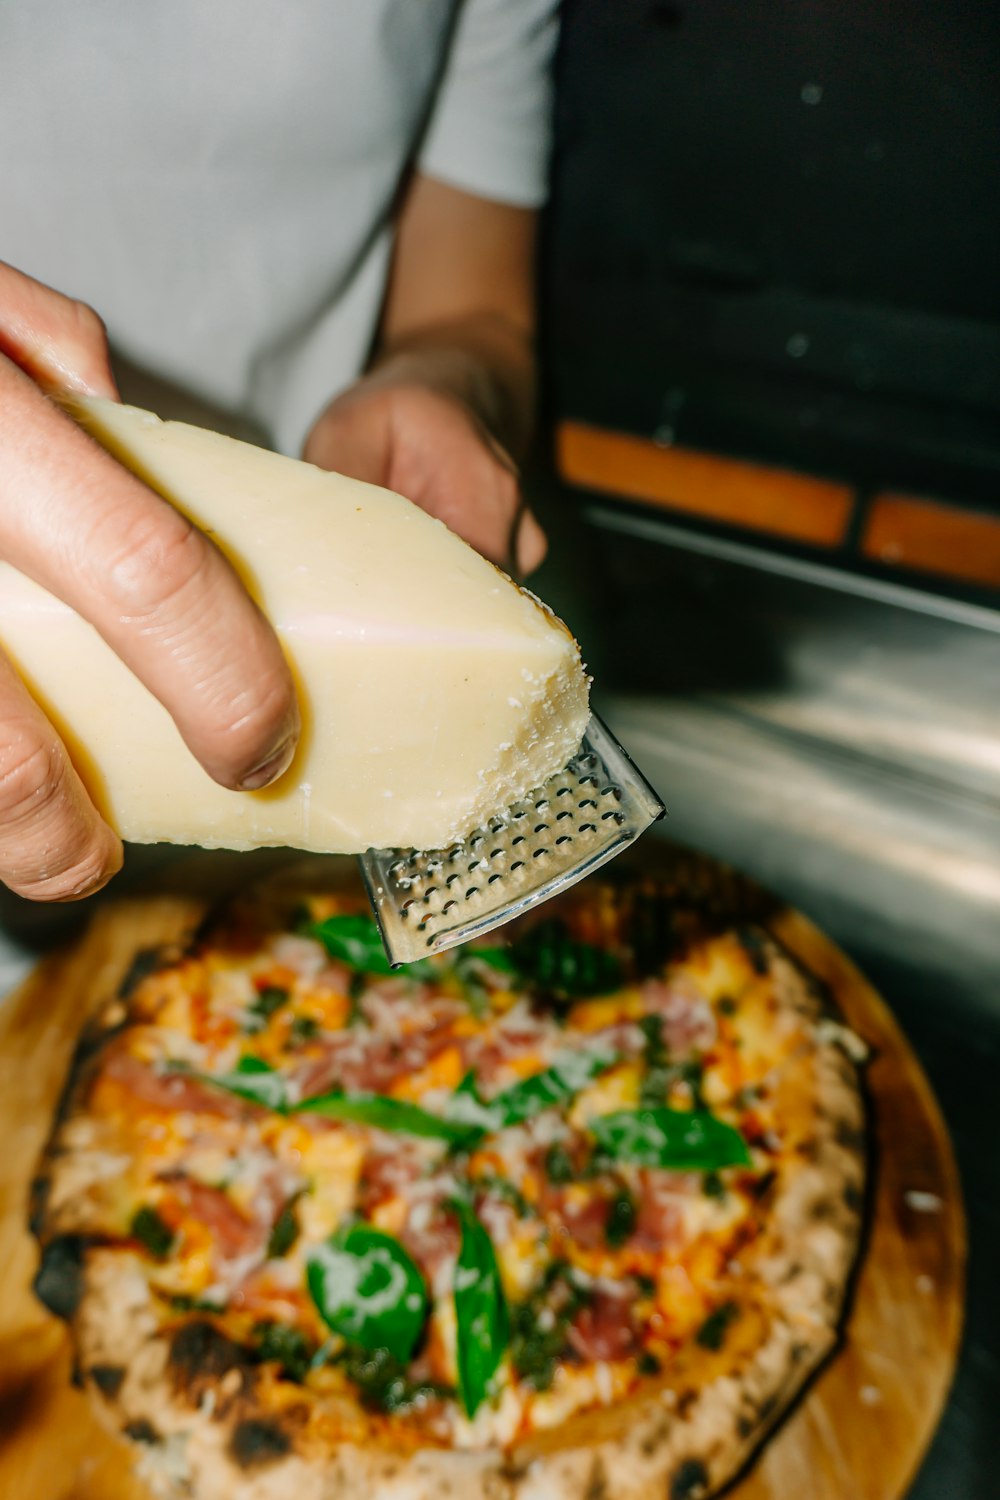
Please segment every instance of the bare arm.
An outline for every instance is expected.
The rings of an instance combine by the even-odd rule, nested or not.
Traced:
[[[398,490],[441,518],[492,559],[506,563],[521,497],[516,468],[531,440],[535,394],[533,296],[536,213],[472,195],[417,173],[411,180],[400,209],[394,258],[374,355],[367,375],[325,409],[306,443],[305,456],[312,461]],[[529,514],[520,521],[517,562],[526,572],[540,563],[546,545],[538,525]]]

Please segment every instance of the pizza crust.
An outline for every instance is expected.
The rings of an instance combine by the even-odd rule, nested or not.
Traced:
[[[596,1500],[698,1499],[719,1489],[736,1472],[834,1344],[835,1329],[816,1320],[798,1330],[772,1309],[765,1339],[724,1359],[698,1350],[682,1360],[653,1395],[580,1418],[509,1454],[424,1450],[405,1455],[346,1445],[332,1455],[322,1452],[300,1403],[276,1410],[261,1389],[257,1372],[221,1335],[200,1349],[203,1370],[188,1383],[158,1324],[156,1312],[137,1258],[95,1247],[86,1252],[82,1294],[74,1328],[81,1367],[97,1390],[106,1424],[140,1443],[142,1476],[158,1496],[239,1494],[242,1500],[355,1500],[368,1492],[384,1500]]]

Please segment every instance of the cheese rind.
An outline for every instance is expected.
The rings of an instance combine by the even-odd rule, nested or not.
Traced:
[[[291,768],[276,785],[254,793],[228,791],[211,780],[187,749],[167,712],[85,621],[39,586],[0,563],[0,643],[60,732],[96,804],[123,837],[134,842],[164,841],[234,848],[283,845],[322,852],[359,852],[369,847],[437,847],[452,841],[562,768],[577,749],[588,719],[587,682],[575,641],[553,614],[420,508],[389,492],[202,430],[108,402],[86,401],[73,413],[112,454],[212,536],[270,619],[293,670],[303,716],[303,736]]]

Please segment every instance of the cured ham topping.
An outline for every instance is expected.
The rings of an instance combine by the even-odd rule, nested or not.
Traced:
[[[189,1178],[177,1177],[167,1184],[167,1204],[176,1205],[178,1222],[193,1221],[207,1230],[211,1238],[217,1266],[257,1252],[263,1255],[270,1229],[266,1223],[245,1217],[235,1206],[224,1191]]]
[[[632,1322],[631,1301],[635,1290],[624,1284],[619,1290],[593,1292],[568,1329],[567,1338],[569,1346],[579,1358],[589,1363],[614,1361],[628,1358],[635,1350],[638,1343],[637,1334]]]
[[[715,1042],[718,1030],[715,1014],[710,1004],[694,983],[680,975],[665,980],[655,979],[647,980],[642,986],[641,991],[645,1013],[661,1016],[663,1042],[671,1056],[677,1059],[689,1058],[693,1052],[706,1050]]]
[[[166,1071],[131,1055],[122,1048],[108,1054],[102,1070],[102,1078],[112,1080],[148,1107],[173,1114],[205,1114],[237,1119],[256,1109],[255,1105],[211,1086],[187,1072],[174,1070]]]
[[[689,1174],[643,1169],[639,1174],[639,1188],[636,1195],[638,1207],[633,1242],[636,1248],[657,1252],[668,1247],[675,1248],[683,1243],[685,1235],[685,1210],[693,1195],[700,1187],[699,1179]]]

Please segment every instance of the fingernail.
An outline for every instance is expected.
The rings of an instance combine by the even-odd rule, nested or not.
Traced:
[[[295,754],[297,738],[294,734],[284,740],[278,750],[270,756],[267,760],[247,774],[238,785],[239,790],[249,791],[261,789],[278,779],[288,768]]]

